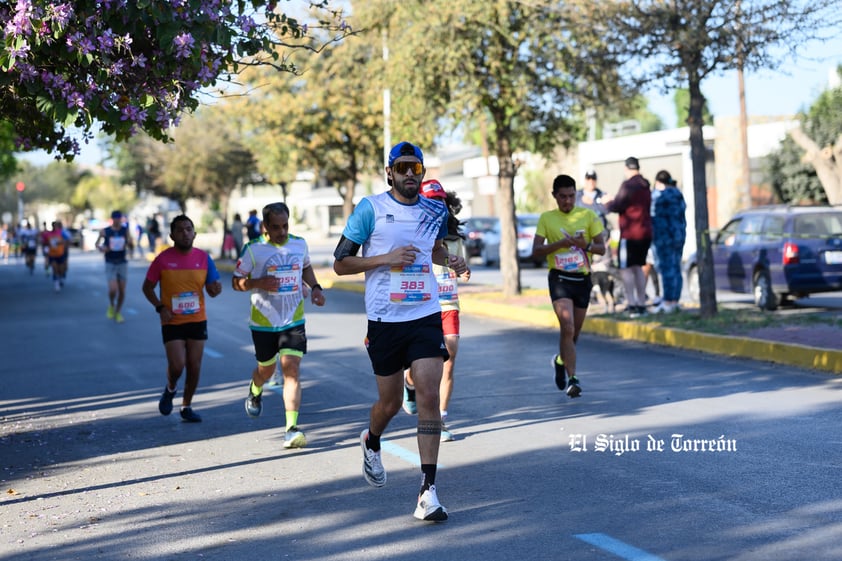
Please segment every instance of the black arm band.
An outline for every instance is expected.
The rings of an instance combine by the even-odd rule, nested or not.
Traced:
[[[312,285],[311,290],[315,290],[317,288],[323,291],[323,290],[322,286],[318,283],[316,283]]]
[[[337,261],[341,261],[348,256],[356,256],[361,246],[353,241],[348,239],[343,235],[342,235],[334,252],[334,256]]]

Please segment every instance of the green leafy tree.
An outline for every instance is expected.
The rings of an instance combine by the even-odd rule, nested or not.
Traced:
[[[827,198],[821,183],[814,168],[809,164],[803,161],[803,151],[789,135],[782,142],[779,149],[767,156],[765,163],[765,175],[777,199],[784,203],[791,203],[814,202],[827,203]]]
[[[136,195],[132,187],[118,182],[113,177],[88,175],[78,182],[70,199],[71,206],[75,209],[80,210],[88,209],[92,210],[97,209],[106,213],[116,209],[125,211],[133,207],[136,202]]]
[[[686,88],[677,88],[674,93],[673,97],[673,101],[676,113],[676,120],[680,127],[685,124],[689,114],[690,106],[690,91]],[[714,123],[714,117],[710,112],[707,102],[705,100],[702,111],[702,123],[710,125]]]
[[[381,172],[383,117],[382,90],[377,77],[381,71],[379,38],[372,32],[362,32],[316,57],[297,56],[296,61],[303,70],[302,75],[291,76],[265,70],[246,75],[249,95],[229,100],[232,111],[245,116],[247,132],[245,143],[255,151],[259,173],[275,183],[293,180],[298,169],[312,169],[320,180],[335,187],[343,200],[343,212],[347,218],[352,210],[356,186],[362,177]]]
[[[717,313],[715,288],[710,241],[705,166],[706,154],[703,133],[705,99],[701,90],[702,81],[709,75],[727,70],[741,68],[746,71],[776,66],[776,54],[786,49],[793,53],[806,41],[820,36],[820,31],[833,32],[839,20],[837,0],[816,0],[809,2],[794,0],[667,0],[625,0],[616,2],[596,3],[593,8],[599,22],[594,32],[615,38],[613,49],[628,54],[630,64],[624,66],[625,71],[641,82],[656,81],[663,86],[686,86],[689,92],[689,108],[687,116],[694,182],[693,187],[699,272],[701,315],[709,318]]]
[[[153,178],[150,184],[155,194],[174,199],[184,211],[187,198],[219,203],[220,208],[226,209],[231,190],[250,178],[255,169],[252,153],[242,144],[237,124],[233,122],[217,107],[205,107],[183,120],[182,124],[171,132],[173,139],[171,143],[150,145],[144,155],[146,172]]]
[[[74,192],[80,181],[92,174],[88,171],[84,171],[74,164],[60,161],[51,162],[45,166],[37,166],[28,161],[22,160],[17,163],[18,169],[5,181],[0,181],[0,209],[11,211],[16,210],[18,194],[14,186],[19,182],[25,183],[25,190],[20,195],[28,214],[38,207],[43,204],[70,203],[70,217],[87,208],[84,204],[76,205],[72,201]]]
[[[321,50],[325,44],[308,37],[308,31],[323,27],[329,34],[327,43],[341,38],[350,32],[339,11],[329,9],[327,1],[309,3],[317,11],[307,24],[277,10],[277,0],[185,0],[175,1],[83,0],[62,3],[48,0],[0,1],[0,39],[4,48],[0,52],[0,113],[13,125],[22,151],[43,148],[69,160],[79,153],[79,141],[67,132],[71,127],[80,130],[85,143],[91,139],[93,126],[98,122],[102,131],[122,142],[140,130],[157,140],[169,140],[171,126],[199,105],[198,94],[247,65],[270,65],[282,71],[295,70],[287,63],[284,53],[297,49]]]
[[[521,293],[520,271],[516,250],[514,179],[519,169],[514,153],[524,150],[549,157],[558,146],[571,143],[582,135],[584,107],[599,100],[621,99],[623,80],[614,70],[619,65],[602,39],[608,36],[593,32],[588,10],[547,2],[447,0],[393,2],[378,0],[353,7],[364,29],[373,28],[387,32],[390,62],[383,71],[395,103],[392,120],[409,132],[405,139],[424,145],[424,135],[433,132],[418,126],[431,116],[458,125],[484,115],[488,120],[486,142],[499,164],[497,203],[501,221],[501,267],[504,295]],[[590,56],[599,47],[600,57]]]
[[[0,119],[0,181],[9,177],[17,168],[17,161],[14,155],[14,130],[9,122]]]
[[[803,152],[802,158],[815,170],[816,176],[820,182],[827,200],[832,204],[842,204],[842,86],[824,91],[814,103],[806,114],[801,117],[801,127],[790,132],[790,136]],[[837,70],[837,74],[842,78],[842,65]]]
[[[662,130],[664,126],[662,119],[656,114],[649,109],[646,97],[642,95],[637,95],[629,100],[608,106],[609,108],[600,119],[606,123],[617,123],[622,121],[631,120],[637,121],[639,125],[639,132],[644,133]],[[605,138],[604,125],[596,136],[599,138]]]

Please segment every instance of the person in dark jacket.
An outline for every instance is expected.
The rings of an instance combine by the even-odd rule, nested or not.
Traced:
[[[640,173],[639,160],[633,156],[625,159],[625,171],[626,179],[621,185],[617,194],[613,199],[603,200],[607,211],[619,213],[620,241],[618,260],[627,300],[627,309],[632,317],[638,317],[646,313],[646,279],[643,269],[652,239],[651,201],[650,184]]]
[[[663,288],[663,302],[652,311],[669,313],[677,310],[682,287],[681,261],[686,235],[686,204],[682,194],[669,172],[661,169],[656,176],[654,184],[655,190],[653,197],[653,242],[659,266],[659,271]]]

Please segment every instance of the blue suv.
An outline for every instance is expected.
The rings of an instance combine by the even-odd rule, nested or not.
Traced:
[[[749,209],[737,213],[712,239],[712,249],[716,289],[744,293],[752,293],[757,306],[765,310],[773,310],[789,299],[805,297],[809,294],[842,290],[842,207],[774,205]],[[697,298],[698,279],[696,258],[693,254],[685,266],[691,298]]]

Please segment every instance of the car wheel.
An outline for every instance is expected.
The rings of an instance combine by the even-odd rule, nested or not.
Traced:
[[[698,269],[696,265],[692,265],[688,270],[687,277],[687,295],[690,301],[694,303],[699,303],[700,299],[700,290]]]
[[[755,304],[762,310],[772,311],[776,309],[778,304],[777,299],[772,290],[771,281],[768,272],[764,271],[760,271],[754,274],[753,285],[753,291]]]

